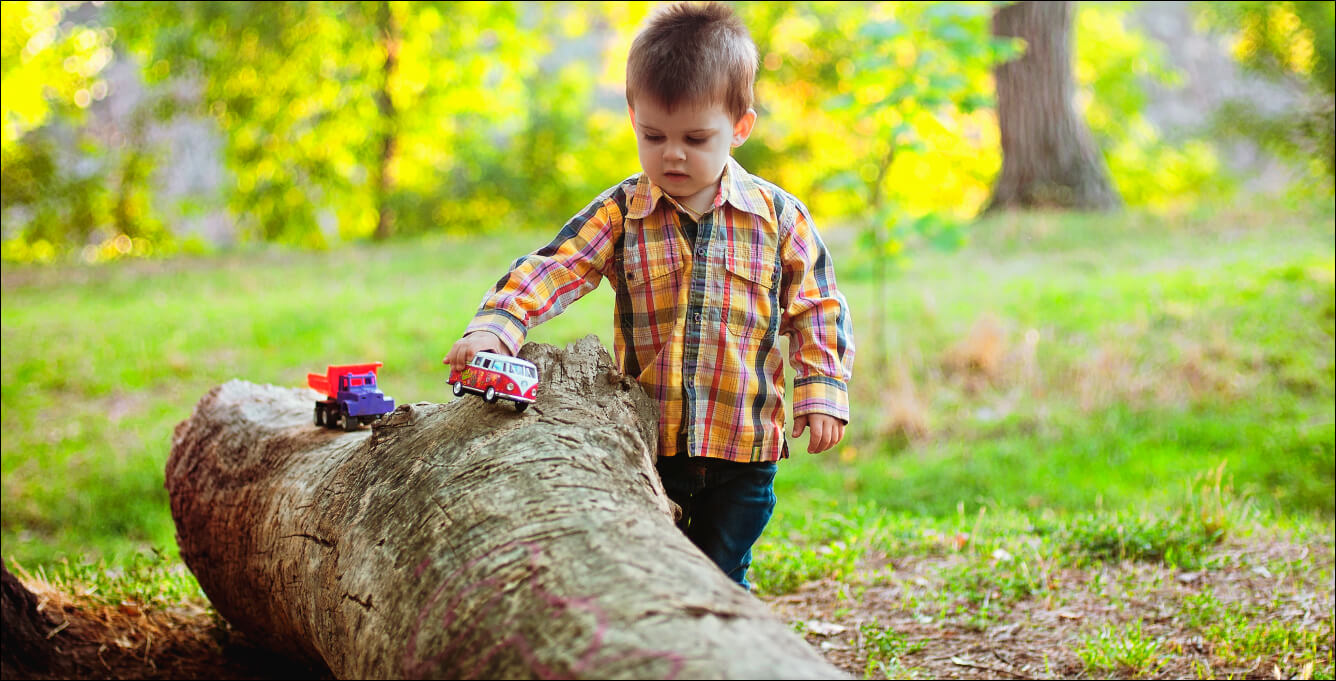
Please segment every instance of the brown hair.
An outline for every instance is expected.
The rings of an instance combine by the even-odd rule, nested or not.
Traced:
[[[633,41],[627,62],[626,93],[628,103],[633,109],[636,96],[649,96],[670,111],[682,103],[722,104],[736,122],[752,107],[757,58],[755,46],[746,28],[730,8],[714,1],[699,5],[680,2],[657,12]]]

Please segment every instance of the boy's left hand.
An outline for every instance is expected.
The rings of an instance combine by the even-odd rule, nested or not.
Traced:
[[[813,454],[823,452],[836,444],[842,439],[845,425],[842,420],[829,415],[813,413],[796,416],[794,420],[792,437],[799,437],[810,424],[812,433],[809,439],[808,451]]]

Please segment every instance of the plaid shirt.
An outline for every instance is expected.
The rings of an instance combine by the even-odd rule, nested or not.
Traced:
[[[484,329],[497,335],[513,354],[523,343],[527,329],[550,319],[607,278],[615,290],[614,350],[621,370],[637,380],[660,405],[659,456],[683,454],[746,462],[774,461],[789,456],[784,429],[784,373],[777,335],[789,334],[790,363],[795,369],[793,415],[821,413],[849,421],[848,392],[854,349],[847,303],[837,288],[833,265],[804,205],[782,189],[749,174],[730,157],[712,207],[691,230],[692,220],[644,174],[633,176],[604,192],[567,223],[548,245],[515,261],[506,275],[486,294],[466,333]]]

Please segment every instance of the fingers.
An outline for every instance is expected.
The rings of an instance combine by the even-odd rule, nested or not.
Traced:
[[[791,437],[796,438],[801,436],[806,428],[808,419],[806,415],[799,415],[794,418],[794,420]]]
[[[473,360],[478,350],[472,344],[466,343],[460,347],[459,353],[457,351],[453,364],[453,368],[462,372],[468,364]]]
[[[812,434],[809,440],[808,449],[809,453],[819,453],[826,450],[829,446],[828,440],[829,426],[826,419],[817,418],[812,420],[811,427]]]
[[[468,349],[470,345],[465,338],[454,343],[442,362],[448,365],[455,371],[462,371],[463,369],[472,358],[472,353]]]
[[[798,427],[800,418],[803,424],[811,426],[811,434],[809,438],[808,449],[809,453],[820,453],[829,449],[839,442],[843,437],[845,425],[840,419],[820,414],[810,414],[795,418],[795,437],[802,432]]]
[[[475,331],[455,342],[443,360],[443,364],[450,365],[455,371],[462,371],[472,360],[479,351],[488,351],[506,355],[511,354],[497,336],[491,332],[481,331]]]

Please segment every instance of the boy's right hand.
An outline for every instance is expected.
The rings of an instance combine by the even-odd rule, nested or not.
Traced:
[[[462,371],[479,351],[487,351],[505,355],[511,354],[497,335],[487,331],[475,331],[464,336],[453,345],[443,360],[443,364],[451,366],[453,370]]]

